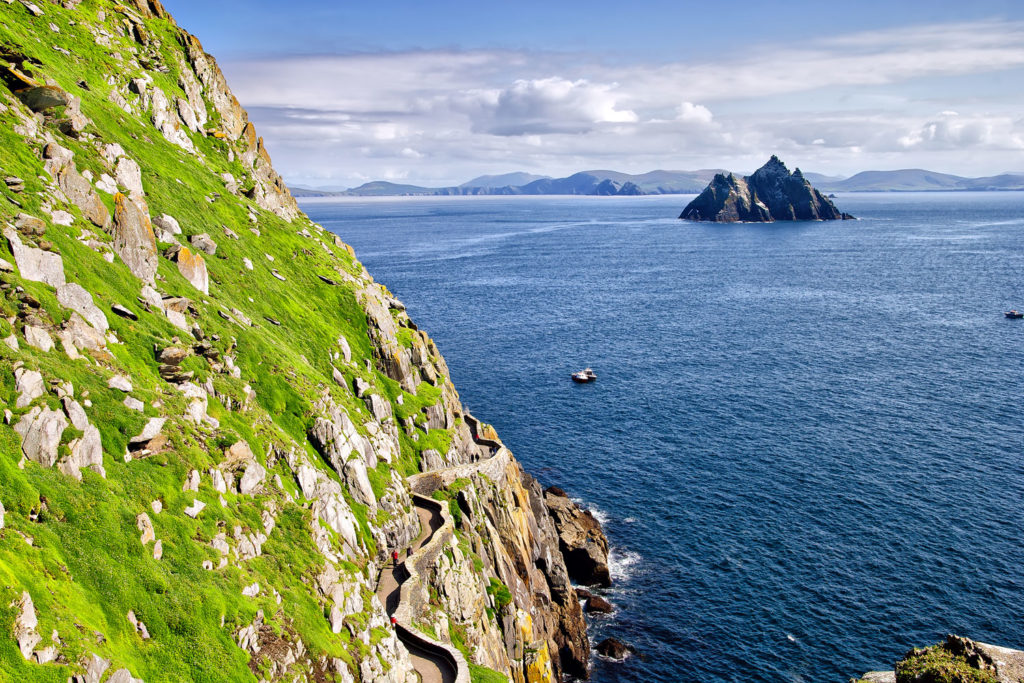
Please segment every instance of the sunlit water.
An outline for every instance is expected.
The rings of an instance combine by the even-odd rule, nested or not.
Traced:
[[[308,214],[352,244],[372,274],[406,303],[414,320],[437,340],[467,407],[495,426],[523,464],[546,485],[558,484],[599,511],[611,539],[616,585],[607,596],[618,607],[613,617],[594,619],[594,642],[610,634],[634,644],[642,654],[620,665],[594,660],[593,681],[841,681],[870,669],[887,668],[906,650],[954,632],[1007,646],[1024,646],[1024,390],[1024,321],[1006,320],[1001,311],[1024,306],[1024,193],[841,195],[838,206],[862,218],[855,222],[720,226],[676,221],[689,197],[593,198],[465,198],[303,201]],[[574,385],[568,374],[591,365],[600,378],[592,385]]]

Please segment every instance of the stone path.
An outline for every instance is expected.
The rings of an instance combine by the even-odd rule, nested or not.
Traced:
[[[409,652],[411,660],[423,683],[454,683],[457,679],[457,672],[445,658],[406,637],[401,630],[397,634]],[[409,577],[404,562],[396,566],[386,567],[382,570],[376,593],[389,616],[393,615],[399,606],[402,583]],[[443,524],[443,519],[439,512],[423,507],[414,499],[414,504],[420,521],[421,533],[408,549],[406,557],[413,554],[427,544]]]
[[[430,542],[436,532],[441,529],[446,521],[439,510],[426,507],[414,496],[413,501],[419,519],[421,532],[405,552],[406,560],[395,566],[386,566],[382,569],[375,593],[389,616],[394,616],[400,606],[402,584],[411,576],[405,562]],[[468,680],[468,670],[459,671],[464,665],[455,666],[450,655],[439,646],[432,644],[418,635],[409,632],[402,624],[397,624],[396,633],[408,651],[412,662],[423,683],[455,683]],[[470,428],[474,443],[489,448],[491,455],[478,462],[441,469],[415,476],[420,477],[432,474],[444,474],[456,478],[484,469],[489,462],[501,460],[494,456],[507,452],[499,441],[493,441],[480,437],[478,420],[466,413],[465,417]],[[462,662],[460,654],[456,653],[457,661]]]

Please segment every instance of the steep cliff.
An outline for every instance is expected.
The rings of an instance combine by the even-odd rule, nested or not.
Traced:
[[[449,667],[458,680],[558,681],[563,672],[585,677],[589,646],[581,612],[541,490],[491,429],[464,411],[441,353],[395,298],[367,273],[346,244],[305,217],[274,170],[267,150],[212,57],[153,0],[3,1],[0,17],[0,376],[0,679],[26,681],[417,681],[426,667]]]
[[[836,220],[853,218],[848,214],[840,212],[827,197],[811,186],[798,168],[791,174],[783,162],[773,155],[767,163],[750,176],[740,178],[732,174],[716,174],[707,187],[685,207],[679,218],[688,220],[716,222],[771,222],[779,220]]]

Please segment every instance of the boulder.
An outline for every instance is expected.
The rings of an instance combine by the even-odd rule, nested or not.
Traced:
[[[191,506],[184,508],[184,514],[194,519],[198,517],[202,510],[207,506],[202,502],[195,498]]]
[[[791,174],[783,162],[773,155],[767,163],[750,176],[738,177],[733,174],[716,174],[705,190],[687,205],[679,217],[687,220],[717,222],[772,222],[778,220],[828,220],[849,219],[853,217],[839,211],[830,200],[810,185],[798,168]]]
[[[28,406],[37,398],[43,395],[46,390],[42,375],[37,371],[29,370],[23,368],[18,368],[14,371],[15,381],[15,390],[19,394],[15,404],[15,408],[23,408]]]
[[[26,413],[15,427],[15,431],[22,437],[22,452],[27,459],[46,467],[52,467],[57,461],[61,436],[64,430],[68,425],[68,420],[62,412],[36,406]]]
[[[111,307],[112,312],[121,317],[134,321],[138,321],[138,315],[129,309],[119,304],[113,304]]]
[[[166,418],[160,417],[149,419],[142,432],[138,435],[129,440],[128,450],[133,453],[139,453],[143,454],[156,452],[167,443],[167,437],[161,433],[163,427],[166,422]]]
[[[204,294],[209,294],[209,276],[205,261],[202,257],[183,246],[176,245],[167,250],[168,257],[177,264],[178,270],[187,281]]]
[[[20,90],[15,93],[20,100],[33,112],[43,112],[58,107],[65,107],[71,104],[71,95],[57,86],[44,85]]]
[[[256,492],[261,486],[266,477],[267,471],[259,462],[253,460],[246,465],[244,473],[239,482],[239,493],[243,495],[250,495]]]
[[[128,378],[123,375],[115,375],[109,379],[107,384],[108,388],[115,389],[128,393],[132,391],[133,387]]]
[[[630,653],[635,653],[635,648],[611,636],[600,642],[596,648],[599,655],[622,662]]]
[[[29,235],[41,236],[46,233],[47,226],[46,222],[39,218],[23,213],[19,213],[15,218],[14,225],[17,230],[24,234]]]
[[[14,622],[14,637],[23,656],[26,660],[30,659],[35,646],[43,639],[36,631],[38,621],[32,599],[28,592],[23,592],[21,598],[15,602],[12,606],[17,608],[18,612]]]
[[[152,225],[157,228],[172,235],[179,235],[183,233],[177,220],[173,217],[167,214],[163,214],[152,219]]]
[[[217,248],[217,244],[211,239],[209,235],[204,233],[191,236],[189,242],[199,250],[209,255],[215,255]]]
[[[140,542],[145,545],[156,540],[155,531],[149,516],[145,513],[142,513],[137,516],[137,528],[141,532]]]
[[[27,344],[44,352],[49,352],[54,346],[52,339],[48,331],[44,328],[31,325],[26,325],[24,329],[24,335]]]
[[[158,262],[155,238],[148,215],[122,193],[115,194],[114,235],[114,250],[134,275],[144,282],[152,285],[158,266]]]
[[[584,585],[611,586],[611,580],[608,564],[608,543],[600,524],[590,511],[581,508],[564,494],[561,490],[549,488],[545,491],[544,500],[559,536],[559,547],[564,558],[569,575],[572,580]]]
[[[71,203],[75,205],[81,210],[84,217],[98,227],[106,227],[111,216],[88,180],[77,171],[73,159],[73,152],[55,143],[48,143],[44,149],[44,168],[56,181],[59,188]]]
[[[105,478],[105,471],[103,467],[102,438],[99,430],[93,425],[89,421],[83,407],[69,396],[64,396],[63,403],[65,412],[74,427],[83,432],[82,436],[71,441],[68,445],[71,454],[58,464],[58,468],[64,473],[81,481],[81,469],[90,468]]]
[[[145,194],[142,183],[141,170],[139,164],[132,159],[126,156],[122,156],[118,160],[115,170],[115,178],[117,183],[128,190],[128,196],[133,200],[139,200],[143,198]]]
[[[179,366],[191,353],[191,349],[187,348],[177,347],[166,347],[157,352],[156,357],[159,363],[175,366]]]
[[[4,226],[3,232],[22,278],[32,281],[42,282],[54,287],[58,287],[66,283],[62,259],[59,254],[24,245],[14,228]]]
[[[599,613],[608,614],[614,611],[613,605],[601,596],[591,594],[591,598],[588,598],[585,611],[592,613]]]
[[[76,283],[67,283],[58,287],[56,293],[57,300],[61,305],[78,313],[91,325],[100,332],[105,333],[109,328],[108,322],[102,311],[94,304],[92,295],[80,285]]]

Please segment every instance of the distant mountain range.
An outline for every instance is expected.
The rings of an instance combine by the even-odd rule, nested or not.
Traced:
[[[554,178],[521,172],[481,176],[457,186],[435,188],[381,181],[373,181],[354,188],[340,191],[291,187],[292,194],[297,197],[352,196],[445,196],[468,195],[594,195],[611,196],[665,194],[699,194],[721,169],[702,169],[694,171],[657,170],[637,175],[607,170],[583,171],[564,178]],[[891,171],[865,171],[848,178],[806,172],[803,176],[819,190],[828,192],[968,191],[991,191],[1024,190],[1024,173],[1010,173],[988,177],[970,178],[918,169],[904,169]]]

